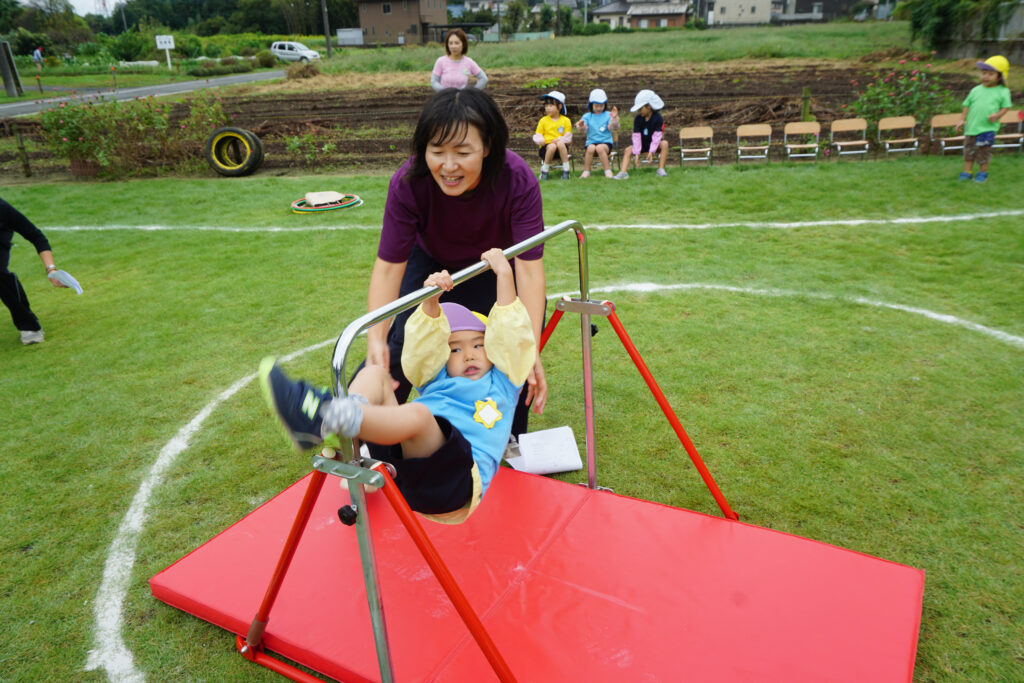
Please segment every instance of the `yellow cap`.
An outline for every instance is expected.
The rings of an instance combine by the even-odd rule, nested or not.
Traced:
[[[1008,83],[1008,79],[1009,61],[1003,56],[999,55],[995,55],[982,62],[978,62],[979,68],[994,70],[1002,75],[1004,82]]]

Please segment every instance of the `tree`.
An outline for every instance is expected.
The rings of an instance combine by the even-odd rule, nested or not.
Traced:
[[[908,0],[899,7],[901,14],[909,16],[911,24],[911,34],[914,39],[920,38],[929,48],[938,49],[958,39],[966,38],[965,29],[980,29],[981,37],[990,38],[998,34],[1000,27],[1004,24],[1013,8],[1018,4],[1018,0]]]
[[[0,0],[0,34],[9,32],[15,26],[15,18],[21,13],[21,8],[17,0]]]
[[[543,4],[540,9],[538,19],[538,30],[543,31],[552,30],[555,19],[555,14],[554,9],[549,5]]]
[[[523,24],[528,14],[528,8],[523,0],[514,0],[505,6],[505,10],[502,16],[502,28],[505,33],[514,33],[518,31]]]
[[[560,5],[556,8],[557,16],[556,24],[558,27],[558,35],[571,35],[573,32],[573,7],[568,5]]]

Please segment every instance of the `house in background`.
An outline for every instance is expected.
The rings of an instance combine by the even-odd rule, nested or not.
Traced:
[[[618,0],[590,10],[593,22],[609,24],[611,28],[626,27],[637,29],[661,27],[683,27],[692,16],[692,4],[687,0]]]
[[[864,10],[865,18],[874,14],[874,6],[878,4],[876,0],[782,0],[784,7],[774,20],[778,23],[787,24],[814,21],[828,21],[850,17],[855,7],[860,5]]]
[[[715,0],[713,8],[709,13],[708,24],[713,26],[766,24],[772,21],[772,0]]]
[[[360,27],[362,31],[365,45],[421,44],[430,41],[440,42],[443,38],[443,29],[433,27],[448,25],[447,0],[356,0],[358,8]]]

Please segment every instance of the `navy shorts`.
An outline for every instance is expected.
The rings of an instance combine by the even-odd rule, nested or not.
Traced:
[[[413,510],[425,514],[438,514],[451,512],[464,507],[470,502],[474,494],[473,470],[475,465],[470,444],[457,428],[443,417],[434,416],[446,442],[428,457],[403,459],[401,444],[389,445],[367,444],[371,458],[393,464],[397,472],[395,483]]]

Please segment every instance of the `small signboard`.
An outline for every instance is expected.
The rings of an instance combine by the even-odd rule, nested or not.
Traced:
[[[157,49],[164,49],[167,61],[168,70],[171,70],[171,63],[169,51],[175,48],[174,38],[173,35],[155,35]]]

